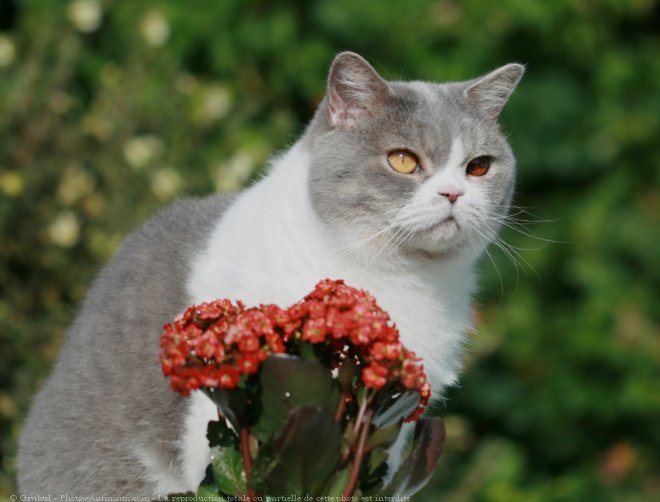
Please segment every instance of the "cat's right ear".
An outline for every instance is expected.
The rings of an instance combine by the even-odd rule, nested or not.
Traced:
[[[354,52],[342,52],[335,57],[329,73],[327,91],[328,120],[331,127],[352,127],[364,116],[374,113],[382,104],[383,99],[388,90],[386,83],[366,60]]]
[[[474,103],[491,118],[496,119],[525,72],[525,68],[522,64],[512,63],[501,67],[480,78],[472,82],[464,92],[465,97]]]

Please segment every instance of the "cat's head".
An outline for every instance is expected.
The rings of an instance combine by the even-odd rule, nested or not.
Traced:
[[[439,84],[422,82],[387,82],[359,55],[345,51],[336,57],[329,72],[327,92],[305,136],[311,155],[309,187],[312,204],[319,216],[337,237],[338,247],[360,251],[375,249],[401,255],[414,254],[439,257],[458,254],[478,255],[493,238],[507,212],[512,195],[515,176],[515,160],[508,144],[497,123],[499,113],[524,73],[524,67],[518,64],[508,64],[480,78],[464,82]]]

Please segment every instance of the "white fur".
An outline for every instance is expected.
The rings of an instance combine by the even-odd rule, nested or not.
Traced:
[[[466,193],[466,183],[464,171],[465,153],[461,139],[457,137],[452,140],[448,161],[442,166],[433,166],[435,174],[423,184],[401,212],[406,215],[418,215],[431,205],[437,220],[447,219],[451,212],[451,204],[440,194],[445,193]],[[445,210],[441,211],[440,205],[443,205]]]
[[[194,486],[180,477],[180,473],[175,466],[167,465],[162,461],[162,457],[143,445],[132,449],[140,462],[145,468],[144,472],[148,473],[144,479],[155,487],[154,497],[165,497],[169,494],[173,493],[177,493],[191,489],[196,490],[203,478]],[[202,474],[205,471],[203,467]]]
[[[211,453],[206,436],[208,422],[218,418],[218,413],[215,404],[200,391],[193,391],[189,397],[188,406],[189,411],[185,418],[183,435],[179,440],[182,451],[182,465],[165,465],[162,461],[162,457],[150,450],[148,446],[141,445],[132,449],[144,466],[147,473],[146,480],[155,487],[155,496],[166,498],[168,494],[192,491],[196,491],[204,478],[205,470],[211,459]]]
[[[436,397],[440,395],[442,388],[455,382],[460,364],[462,340],[471,323],[469,297],[473,288],[472,260],[460,257],[433,261],[427,258],[385,259],[367,264],[358,256],[341,253],[335,240],[313,210],[307,191],[308,154],[300,143],[274,162],[269,174],[243,194],[216,225],[207,246],[195,259],[187,287],[195,303],[226,297],[243,300],[247,305],[274,303],[287,306],[299,300],[323,278],[343,279],[350,285],[370,291],[382,307],[388,311],[400,330],[403,343],[424,359],[426,371]],[[202,459],[208,458],[207,440],[193,425],[215,417],[215,410],[200,399],[191,406],[191,413],[197,418],[188,420],[184,438],[187,458],[196,459],[190,470],[199,469],[203,475]]]
[[[188,485],[185,490],[195,491],[205,476],[205,469],[212,459],[206,435],[208,422],[218,418],[218,412],[215,404],[200,391],[194,391],[189,397],[189,412],[185,419],[184,434],[182,441],[182,457],[185,480]],[[206,445],[203,449],[197,446],[202,444]]]

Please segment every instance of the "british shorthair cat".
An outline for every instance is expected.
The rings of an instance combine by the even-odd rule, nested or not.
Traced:
[[[435,397],[456,381],[465,336],[471,325],[470,300],[475,288],[474,265],[505,219],[514,188],[515,159],[497,123],[498,115],[524,73],[522,65],[510,63],[478,79],[455,83],[387,82],[361,56],[346,51],[336,56],[329,73],[326,95],[302,137],[290,149],[274,159],[266,176],[240,193],[179,202],[166,209],[129,236],[117,254],[94,282],[61,350],[55,368],[35,400],[20,437],[18,485],[22,494],[144,495],[152,497],[197,489],[211,456],[205,435],[207,421],[218,417],[213,403],[199,391],[186,399],[171,390],[157,359],[162,326],[191,304],[227,297],[253,305],[261,303],[293,304],[324,278],[342,279],[373,294],[399,327],[403,343],[422,357]]]

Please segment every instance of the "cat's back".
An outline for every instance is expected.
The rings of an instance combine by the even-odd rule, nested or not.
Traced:
[[[74,323],[71,327],[54,369],[35,401],[23,429],[19,444],[19,486],[22,493],[72,493],[72,489],[91,490],[106,494],[131,492],[136,494],[149,489],[149,464],[164,459],[174,462],[179,458],[178,444],[163,435],[170,431],[175,438],[184,418],[185,411],[178,395],[170,392],[159,368],[158,352],[161,327],[189,304],[185,286],[192,259],[206,244],[210,231],[231,203],[231,198],[215,196],[206,198],[180,201],[165,209],[128,236],[115,256],[95,280]]]

